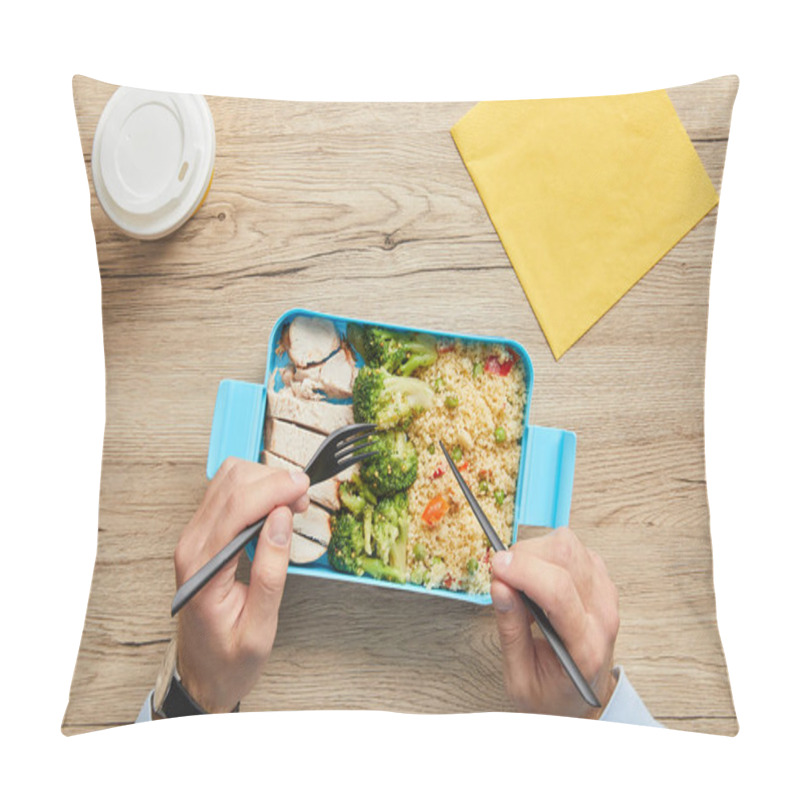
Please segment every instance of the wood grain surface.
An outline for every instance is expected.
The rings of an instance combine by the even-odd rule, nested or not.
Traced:
[[[101,280],[107,395],[96,564],[81,643],[62,731],[70,734],[133,722],[151,687],[175,625],[168,612],[174,588],[172,554],[177,538],[203,495],[208,441],[217,386],[220,379],[263,380],[269,331],[282,311],[297,306],[349,316],[516,339],[528,349],[536,370],[531,421],[576,431],[578,446],[571,527],[604,558],[620,591],[621,625],[615,656],[654,715],[668,727],[731,735],[738,729],[716,622],[704,457],[703,398],[709,276],[717,211],[710,213],[556,364],[448,131],[473,103],[299,103],[208,97],[218,133],[215,171],[210,193],[195,217],[165,241],[133,241],[115,229],[90,193]],[[241,709],[375,709],[427,713],[512,710],[503,689],[498,639],[491,609],[438,598],[290,575],[274,650],[266,671]],[[721,180],[737,78],[725,77],[668,91],[718,191]],[[77,76],[73,82],[77,120],[90,185],[92,139],[99,115],[115,87]]]

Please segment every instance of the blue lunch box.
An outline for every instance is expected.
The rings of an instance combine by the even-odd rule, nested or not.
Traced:
[[[497,337],[469,336],[343,317],[301,309],[293,309],[284,313],[277,321],[270,336],[264,382],[258,384],[234,380],[222,380],[219,386],[214,411],[207,462],[207,475],[210,480],[228,455],[257,462],[264,447],[267,406],[267,384],[273,371],[290,363],[288,353],[276,354],[284,327],[297,316],[317,317],[331,321],[343,339],[348,323],[374,325],[393,330],[431,334],[439,338],[505,346],[518,354],[523,366],[526,394],[524,419],[529,420],[534,374],[532,363],[526,350],[514,341]],[[577,436],[571,431],[525,424],[523,433],[515,499],[514,525],[511,542],[516,541],[519,524],[555,528],[568,525],[572,494]],[[400,584],[337,572],[328,565],[326,556],[310,564],[289,566],[289,573],[330,579],[457,599],[481,605],[491,604],[491,595],[429,588],[410,583]],[[248,557],[254,558],[255,542],[247,546]],[[363,366],[363,359],[355,353],[357,367]],[[282,384],[279,373],[274,388],[279,389]]]

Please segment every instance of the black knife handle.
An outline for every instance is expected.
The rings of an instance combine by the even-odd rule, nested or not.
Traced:
[[[518,592],[533,616],[536,623],[558,658],[567,674],[585,701],[594,708],[599,708],[601,704],[588,683],[578,668],[567,649],[542,609],[522,591]]]
[[[543,610],[523,592],[518,591],[537,624],[581,696],[591,706],[599,708],[601,705],[589,684],[583,676]],[[442,441],[439,441],[440,446],[457,482],[491,545],[497,553],[508,549],[499,537],[474,496],[464,480]]]

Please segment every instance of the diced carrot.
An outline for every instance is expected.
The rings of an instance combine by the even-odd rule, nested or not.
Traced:
[[[449,508],[449,504],[446,498],[442,495],[438,495],[430,500],[422,514],[422,519],[427,525],[432,526],[439,522],[447,512]]]

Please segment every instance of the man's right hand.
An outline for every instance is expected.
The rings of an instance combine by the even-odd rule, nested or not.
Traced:
[[[616,687],[612,672],[614,646],[619,628],[618,593],[600,556],[585,547],[570,529],[562,528],[538,538],[519,541],[507,551],[496,553],[493,559],[493,578],[491,590],[502,650],[506,691],[519,711],[579,717],[598,717],[602,711],[587,705],[577,691],[546,640],[532,633],[532,617],[516,590],[522,591],[544,610],[581,672],[591,685],[604,708]]]

